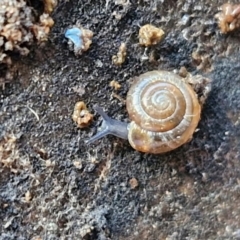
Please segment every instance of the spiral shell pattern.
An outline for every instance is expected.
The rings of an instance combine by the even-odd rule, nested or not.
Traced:
[[[141,152],[156,153],[162,153],[170,151],[180,146],[191,139],[200,119],[201,108],[197,96],[192,87],[188,84],[179,76],[171,72],[163,71],[152,71],[143,74],[136,78],[127,95],[127,108],[131,121],[128,128],[129,128],[128,138],[132,147]]]

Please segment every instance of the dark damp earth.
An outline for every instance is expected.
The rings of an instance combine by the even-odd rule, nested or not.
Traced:
[[[61,0],[52,15],[55,24],[51,31],[48,42],[41,46],[33,46],[29,56],[14,59],[17,70],[14,79],[0,91],[0,239],[126,239],[164,239],[168,240],[187,239],[240,239],[240,193],[239,189],[240,179],[240,63],[239,59],[240,34],[238,30],[226,35],[221,34],[214,16],[223,1],[165,1],[95,1],[91,0],[71,1]],[[129,121],[124,101],[133,77],[150,70],[159,69],[171,71],[184,66],[191,74],[201,74],[213,80],[212,90],[203,110],[199,129],[194,135],[192,141],[174,151],[161,155],[142,154],[131,148],[128,142],[112,136],[106,137],[89,146],[83,142],[95,133],[102,119],[93,111],[94,104],[100,104],[110,116],[125,122]],[[65,30],[77,21],[94,33],[92,45],[88,51],[77,58],[69,49],[64,36]],[[140,27],[148,22],[165,30],[165,38],[158,44],[146,50],[138,44],[138,32]],[[77,101],[84,101],[91,112],[95,115],[94,120],[88,128],[79,130],[71,119],[74,106]],[[120,66],[112,65],[112,56],[116,54],[122,41],[127,45],[127,60]],[[113,79],[122,85],[118,91],[108,85]]]

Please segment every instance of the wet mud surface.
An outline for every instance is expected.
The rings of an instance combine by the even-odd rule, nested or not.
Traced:
[[[0,90],[0,149],[3,155],[0,164],[0,239],[172,239],[240,239],[240,177],[240,63],[239,59],[240,31],[235,31],[226,35],[221,34],[214,17],[223,1],[157,1],[60,1],[52,16],[55,22],[48,41],[44,46],[35,46],[29,56],[16,60],[17,73],[13,81]],[[102,106],[110,116],[123,121],[129,121],[124,101],[119,100],[114,93],[124,99],[134,76],[154,69],[177,70],[184,66],[192,74],[201,74],[213,80],[212,90],[203,110],[201,121],[192,141],[172,152],[161,155],[142,154],[131,148],[128,142],[112,136],[102,139],[91,145],[87,145],[83,142],[94,134],[102,119],[92,110],[95,104]],[[65,30],[78,21],[84,26],[94,32],[93,42],[89,50],[77,58],[69,50],[64,35]],[[138,33],[140,26],[151,23],[165,30],[165,37],[162,42],[146,50],[138,44]],[[95,114],[93,123],[87,128],[83,130],[78,129],[72,120],[72,113],[76,101],[84,101],[91,112]],[[111,59],[117,52],[121,42],[125,42],[127,47],[127,58],[122,66],[114,66]],[[114,79],[122,85],[118,91],[114,90],[108,85]],[[193,59],[192,52],[197,52],[200,58]],[[130,184],[137,179],[137,186]]]

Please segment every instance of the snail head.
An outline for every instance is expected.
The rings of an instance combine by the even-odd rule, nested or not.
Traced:
[[[103,121],[99,130],[96,134],[89,139],[85,141],[86,144],[90,144],[103,137],[110,134],[121,138],[124,139],[128,139],[128,123],[123,122],[113,119],[106,114],[102,108],[98,106],[94,106],[94,110],[100,115],[102,116],[103,120]]]

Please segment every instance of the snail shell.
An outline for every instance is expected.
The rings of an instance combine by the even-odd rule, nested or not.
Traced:
[[[138,76],[129,91],[127,97],[127,108],[131,121],[131,122],[128,126],[128,139],[132,147],[137,150],[142,152],[155,153],[155,154],[167,152],[179,147],[191,139],[200,119],[201,108],[197,96],[192,87],[179,76],[173,73],[166,71],[151,71]]]

